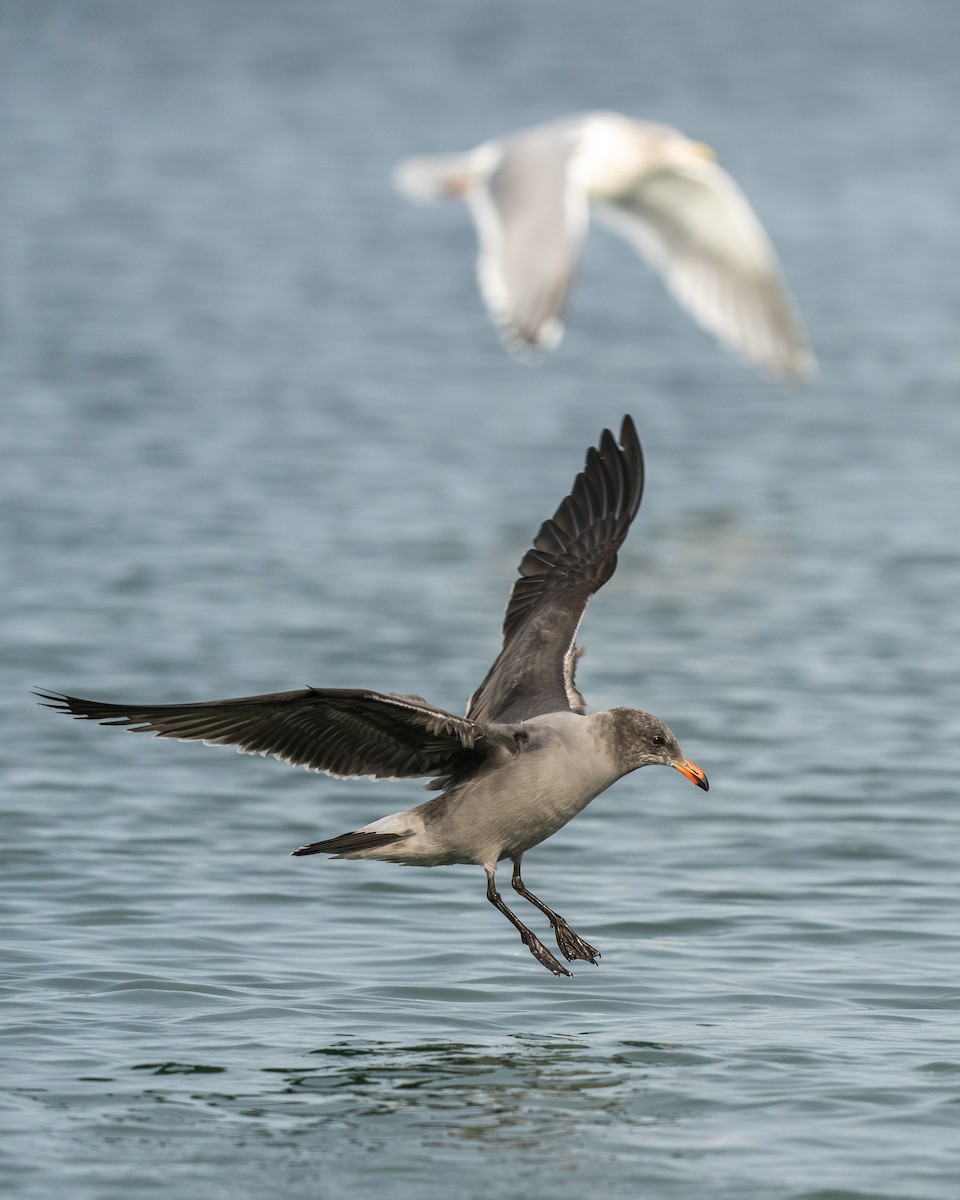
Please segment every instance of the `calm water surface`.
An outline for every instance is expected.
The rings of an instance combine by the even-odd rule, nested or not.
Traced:
[[[158,1197],[581,1197],[952,1200],[960,1193],[960,940],[957,935],[960,505],[957,58],[960,12],[952,2],[543,4],[79,3],[11,1],[0,16],[4,87],[0,414],[3,1003],[0,1190],[24,1199]],[[110,699],[201,699],[316,684],[415,691],[458,711],[497,651],[499,622],[516,563],[599,433],[628,410],[636,417],[648,456],[648,493],[615,578],[590,607],[579,681],[592,707],[629,703],[660,713],[712,780],[708,796],[666,771],[626,778],[525,863],[527,880],[603,951],[602,964],[558,981],[539,968],[483,897],[482,872],[290,859],[290,849],[417,801],[417,785],[339,782],[228,752],[130,737],[57,718],[30,701],[34,684]],[[472,233],[461,209],[408,207],[390,192],[389,169],[403,153],[462,148],[495,132],[594,105],[660,118],[712,143],[751,196],[777,244],[822,364],[816,385],[794,392],[769,384],[698,332],[615,238],[590,237],[563,347],[536,369],[502,354],[471,282]]]

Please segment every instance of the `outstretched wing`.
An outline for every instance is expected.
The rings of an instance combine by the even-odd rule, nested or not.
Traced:
[[[815,363],[780,272],[775,253],[754,211],[734,180],[714,162],[704,162],[652,172],[613,202],[597,203],[596,216],[632,243],[663,278],[668,289],[703,327],[777,377],[801,380],[812,374]]]
[[[79,718],[181,740],[194,740],[214,745],[235,745],[241,752],[276,757],[282,761],[340,777],[404,778],[459,773],[482,760],[487,751],[486,733],[472,721],[433,707],[419,697],[354,690],[308,688],[296,691],[207,702],[153,706],[104,703],[56,693],[36,692],[48,706]]]
[[[522,561],[503,620],[503,648],[484,681],[468,702],[467,718],[480,723],[515,722],[553,711],[585,712],[585,703],[574,685],[577,631],[589,598],[610,578],[616,568],[618,551],[641,502],[644,474],[641,448],[632,418],[624,416],[618,445],[610,431],[604,429],[598,448],[589,449],[584,470],[577,477],[569,496],[563,500],[552,519],[545,521]]]
[[[465,191],[480,241],[476,273],[485,304],[510,349],[535,350],[550,349],[562,338],[564,310],[588,220],[586,193],[572,181],[571,168],[576,128],[569,120],[522,133],[495,143],[500,153],[489,173],[473,182]]]

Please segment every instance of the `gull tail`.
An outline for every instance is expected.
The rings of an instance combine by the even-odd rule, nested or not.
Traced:
[[[333,838],[304,845],[292,852],[292,856],[303,856],[322,853],[340,857],[351,856],[360,852],[378,849],[404,840],[411,835],[407,833],[389,833],[361,830],[346,833]]]
[[[462,198],[474,172],[471,156],[464,154],[453,154],[409,158],[402,160],[395,169],[393,175],[394,186],[399,193],[412,200],[424,202],[449,197]]]

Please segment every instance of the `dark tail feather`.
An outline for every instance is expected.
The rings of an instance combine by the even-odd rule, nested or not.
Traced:
[[[292,856],[303,856],[321,853],[339,855],[355,851],[374,848],[405,840],[407,834],[354,831],[333,838],[304,845],[292,852]]]

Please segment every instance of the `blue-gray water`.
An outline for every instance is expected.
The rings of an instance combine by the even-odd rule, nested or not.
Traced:
[[[23,1200],[188,1197],[626,1197],[728,1200],[955,1200],[960,1191],[958,735],[960,731],[960,207],[960,11],[954,2],[773,0],[487,4],[6,0],[0,12],[3,94],[0,284],[3,1010],[0,1189]],[[494,656],[509,582],[532,533],[567,489],[588,445],[627,410],[636,417],[648,459],[648,492],[613,581],[590,605],[579,681],[593,708],[627,702],[660,713],[712,780],[707,796],[670,771],[631,775],[524,862],[527,881],[603,951],[602,963],[557,981],[539,967],[484,899],[481,871],[290,859],[292,848],[410,804],[416,785],[337,781],[221,750],[156,741],[65,720],[31,702],[33,684],[109,699],[202,699],[316,684],[415,691],[458,711]],[[589,239],[564,345],[536,369],[509,360],[485,319],[472,279],[473,234],[460,207],[411,208],[391,193],[390,167],[404,153],[456,149],[529,122],[597,105],[666,120],[711,143],[750,196],[775,240],[822,365],[814,387],[792,391],[771,385],[699,333],[620,243],[598,231]]]

